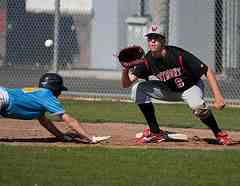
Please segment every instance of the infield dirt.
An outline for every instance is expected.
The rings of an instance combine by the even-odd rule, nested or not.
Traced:
[[[47,131],[36,121],[13,120],[11,119],[0,119],[0,144],[25,145],[35,145],[37,146],[42,145],[46,146],[77,147],[91,146],[95,147],[118,148],[143,148],[176,149],[220,149],[240,149],[240,131],[228,131],[234,142],[233,144],[228,146],[217,145],[214,137],[210,130],[206,129],[178,128],[168,128],[164,127],[161,129],[175,132],[182,133],[188,135],[190,141],[186,142],[164,142],[153,144],[139,145],[135,143],[135,134],[142,131],[146,126],[141,124],[121,123],[82,123],[83,126],[90,134],[100,136],[110,135],[113,137],[109,140],[98,144],[90,144],[70,143],[60,142]],[[63,123],[59,122],[58,121],[57,127],[63,131],[70,131]]]

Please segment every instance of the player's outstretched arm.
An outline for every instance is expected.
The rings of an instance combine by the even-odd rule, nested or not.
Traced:
[[[225,102],[220,90],[218,83],[216,79],[215,75],[210,67],[208,67],[207,76],[208,83],[211,89],[212,93],[214,97],[214,107],[218,109],[223,109],[225,105]]]
[[[63,121],[70,126],[70,127],[78,134],[73,136],[73,140],[80,142],[87,143],[91,143],[93,144],[101,142],[107,140],[111,138],[111,136],[91,136],[86,132],[78,121],[69,115],[67,114],[63,114],[62,117]],[[71,138],[71,135],[70,136]]]
[[[85,142],[89,142],[89,143],[93,142],[91,137],[87,134],[78,122],[78,121],[66,114],[63,114],[62,116],[62,120],[72,129],[76,132],[79,138],[84,139]],[[54,124],[51,120],[44,116],[42,116],[42,117],[38,119],[41,125],[45,128],[52,134],[58,138],[63,140],[66,141],[73,141],[74,139],[66,134],[61,132]]]
[[[57,129],[53,123],[45,116],[43,116],[38,119],[40,124],[52,134],[58,138],[62,139],[64,138],[64,134],[58,129]]]
[[[78,121],[74,118],[67,114],[63,114],[62,116],[62,120],[73,130],[79,135],[79,137],[83,138],[87,140],[89,140],[90,143],[92,140],[92,136],[91,136],[86,132]]]
[[[52,121],[47,118],[48,117],[42,116],[42,117],[38,119],[41,125],[45,128],[52,134],[58,138],[64,141],[71,142],[89,143],[92,144],[99,143],[99,142],[107,140],[111,138],[111,136],[91,136],[85,131],[77,120],[67,114],[64,114],[60,117],[62,117],[62,120],[76,133],[63,133],[58,129],[55,126]]]

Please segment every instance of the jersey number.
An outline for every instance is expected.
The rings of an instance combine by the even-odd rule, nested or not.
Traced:
[[[182,79],[180,78],[176,78],[175,81],[177,87],[180,88],[184,87],[184,83]]]

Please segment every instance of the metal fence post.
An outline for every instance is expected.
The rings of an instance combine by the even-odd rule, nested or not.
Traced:
[[[58,70],[58,61],[59,45],[59,29],[60,15],[61,17],[60,12],[60,0],[55,0],[55,8],[54,25],[54,48],[53,59],[52,70],[55,72],[59,71]]]

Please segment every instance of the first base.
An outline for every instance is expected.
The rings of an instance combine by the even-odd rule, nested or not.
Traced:
[[[185,142],[183,141],[188,141],[188,136],[184,134],[173,132],[166,131],[166,137],[165,135],[166,140],[164,141],[180,141]],[[141,138],[143,134],[144,133],[140,132],[135,134],[137,135],[135,136],[137,140],[138,139]]]
[[[97,142],[101,142],[107,140],[111,138],[111,136],[93,136],[93,141]]]
[[[167,132],[167,141],[184,141],[182,142],[187,141],[188,141],[188,136],[184,134],[179,133]]]

